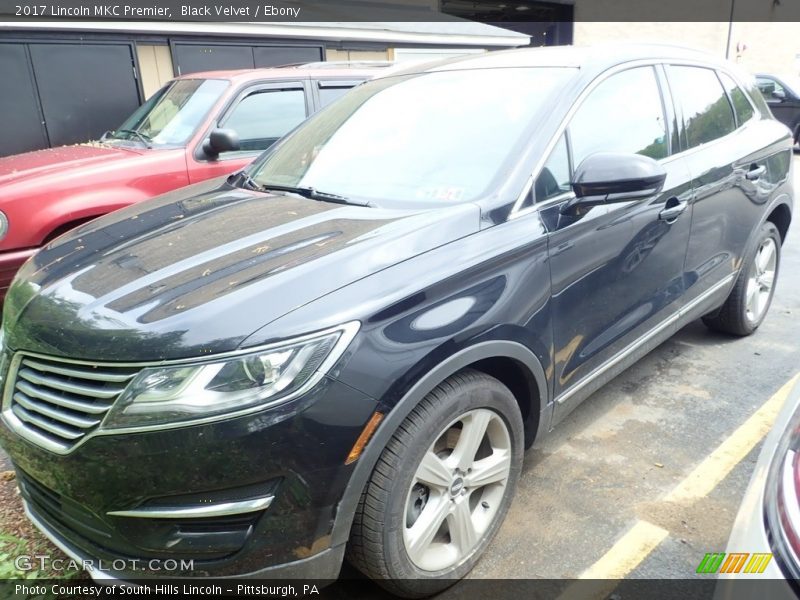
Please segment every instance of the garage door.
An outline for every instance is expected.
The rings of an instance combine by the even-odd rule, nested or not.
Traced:
[[[105,131],[119,126],[140,104],[140,96],[134,70],[132,44],[118,44],[40,43],[0,43],[0,114],[6,116],[0,138],[0,157],[30,150],[97,139]]]
[[[46,133],[39,108],[32,72],[30,68],[25,46],[14,44],[0,44],[0,81],[3,87],[0,93],[0,115],[3,115],[3,134],[0,138],[0,156],[46,147],[48,143]]]
[[[301,62],[312,62],[322,60],[322,49],[318,47],[283,46],[218,45],[183,43],[175,43],[173,53],[179,74],[184,74],[214,70],[243,69],[261,68]]]
[[[96,139],[105,131],[118,127],[139,105],[139,95],[133,67],[132,47],[127,44],[99,44],[83,45],[61,44],[30,44],[30,51],[50,143],[54,146]]]

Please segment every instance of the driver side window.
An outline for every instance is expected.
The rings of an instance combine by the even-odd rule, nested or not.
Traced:
[[[257,91],[243,98],[225,120],[221,127],[235,130],[240,138],[240,152],[264,151],[306,118],[305,92],[301,89],[289,90],[265,90]]]

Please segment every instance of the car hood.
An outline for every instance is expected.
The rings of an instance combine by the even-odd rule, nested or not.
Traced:
[[[140,156],[142,152],[128,148],[122,148],[96,142],[78,145],[57,147],[0,158],[0,185],[11,183],[21,183],[33,179],[40,184],[50,178],[67,174],[73,177],[79,169],[95,167],[117,161],[129,160]]]
[[[425,211],[359,207],[314,201],[291,195],[270,195],[223,186],[216,182],[194,186],[118,211],[71,232],[43,249],[22,269],[7,298],[3,317],[9,348],[77,358],[133,361],[183,358],[234,350],[252,332],[297,308],[382,269],[479,230],[479,207],[467,204]],[[326,307],[335,316],[336,306]]]

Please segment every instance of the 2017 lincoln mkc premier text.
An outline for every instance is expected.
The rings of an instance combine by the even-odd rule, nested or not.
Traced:
[[[398,72],[361,85],[315,115],[243,171],[225,180],[215,179],[117,212],[56,239],[27,262],[11,287],[4,311],[2,444],[15,464],[28,516],[58,545],[77,558],[194,559],[184,576],[337,577],[343,558],[393,592],[413,597],[433,593],[466,574],[485,550],[510,506],[526,446],[556,425],[587,396],[689,321],[702,317],[715,330],[746,336],[756,330],[769,308],[792,208],[790,131],[774,120],[751,79],[735,67],[694,52],[664,47],[623,46],[591,49],[565,48],[492,53]],[[93,571],[95,577],[131,578],[133,573]]]

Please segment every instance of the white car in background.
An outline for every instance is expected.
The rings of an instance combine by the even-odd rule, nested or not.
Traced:
[[[729,562],[728,572],[721,574],[715,592],[715,600],[751,599],[756,600],[794,600],[800,597],[800,379],[797,379],[764,443],[732,529],[725,555],[726,561],[734,554],[743,555],[737,564]],[[751,564],[754,555],[765,555],[755,569]],[[726,570],[724,561],[720,570]]]

